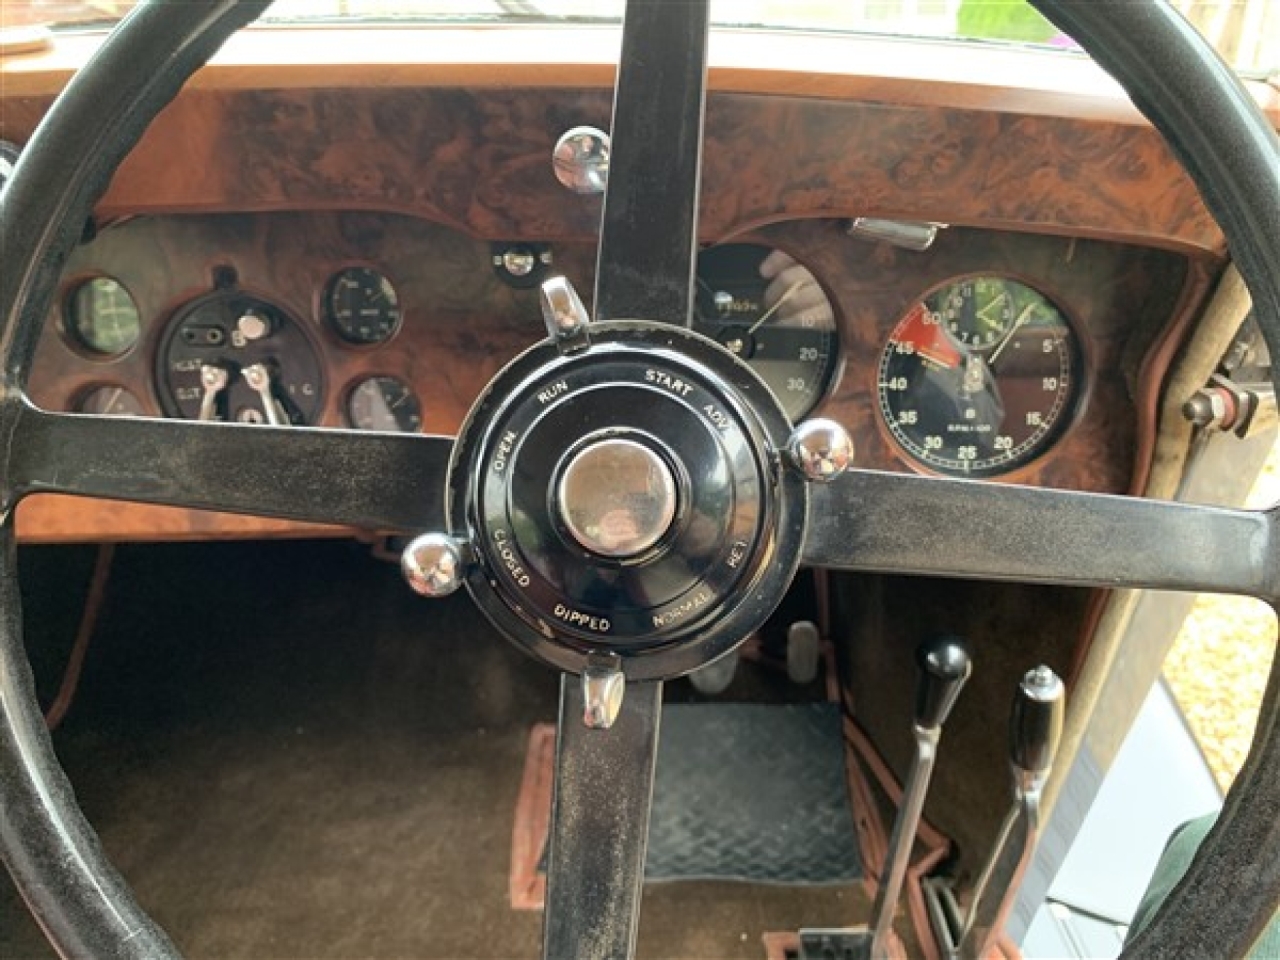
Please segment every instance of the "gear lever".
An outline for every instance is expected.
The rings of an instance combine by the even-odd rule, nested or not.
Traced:
[[[1003,823],[994,847],[978,881],[959,945],[959,957],[979,960],[987,955],[1004,923],[1022,876],[1032,857],[1040,832],[1040,800],[1043,787],[1049,776],[1061,734],[1065,710],[1063,682],[1049,667],[1041,665],[1025,674],[1018,688],[1012,711],[1010,730],[1010,757],[1014,778],[1014,802]]]
[[[916,747],[914,761],[908,775],[872,913],[870,956],[875,960],[886,957],[888,939],[931,777],[942,727],[972,670],[972,664],[966,647],[958,637],[942,637],[921,645],[916,654],[921,671],[916,693],[913,728]]]

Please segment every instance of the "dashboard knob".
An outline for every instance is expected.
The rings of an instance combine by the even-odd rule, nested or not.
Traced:
[[[793,432],[788,443],[787,452],[792,463],[810,482],[827,482],[839,476],[852,464],[854,449],[852,440],[845,428],[834,421],[826,419],[812,419],[798,425]]]
[[[270,320],[261,313],[253,311],[247,311],[237,319],[237,332],[247,341],[252,342],[262,339],[270,334],[271,330]]]
[[[599,129],[588,126],[579,126],[566,131],[558,140],[553,152],[553,168],[556,177],[562,185],[576,193],[587,195],[604,193],[606,187],[609,167],[610,145],[609,135]]]
[[[455,539],[441,533],[429,533],[417,537],[408,544],[401,557],[401,567],[403,575],[413,590],[426,597],[439,598],[453,594],[463,582],[464,564],[462,545]]]

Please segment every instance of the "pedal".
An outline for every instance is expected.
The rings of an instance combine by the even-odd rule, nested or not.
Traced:
[[[866,927],[847,929],[802,929],[799,934],[799,950],[796,960],[870,960],[872,939],[870,931]]]
[[[689,674],[688,679],[697,691],[705,695],[719,695],[727,689],[735,678],[741,655],[736,650]]]
[[[806,685],[813,682],[818,676],[821,656],[821,636],[817,627],[812,621],[802,620],[791,624],[787,632],[786,664],[788,676],[792,683],[799,685]]]

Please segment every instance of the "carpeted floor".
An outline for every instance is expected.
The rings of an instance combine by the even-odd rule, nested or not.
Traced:
[[[555,718],[556,678],[494,635],[464,597],[433,603],[411,596],[392,565],[378,563],[353,543],[121,547],[78,699],[55,741],[84,807],[137,893],[190,957],[532,957],[539,949],[540,915],[511,911],[508,902],[512,820],[530,725]],[[810,925],[840,925],[865,919],[867,900],[858,886],[806,889],[727,883],[678,883],[653,886],[646,893],[640,952],[653,957],[762,957],[761,933]],[[42,668],[42,690],[51,690],[73,626],[87,557],[66,549],[41,548],[22,555],[33,658]],[[50,955],[4,877],[0,895],[0,957]]]

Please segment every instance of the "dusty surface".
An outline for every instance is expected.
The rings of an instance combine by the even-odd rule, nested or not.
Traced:
[[[1166,661],[1163,673],[1220,786],[1226,791],[1243,763],[1250,745],[1275,646],[1276,616],[1266,604],[1252,599],[1206,596],[1199,599]],[[1249,506],[1268,506],[1280,501],[1280,448],[1278,444],[1251,496]]]

